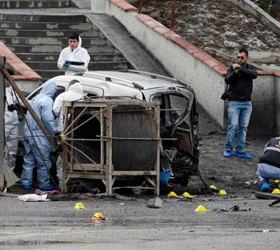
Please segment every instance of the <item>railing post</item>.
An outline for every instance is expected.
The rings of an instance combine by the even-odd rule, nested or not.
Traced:
[[[170,30],[173,31],[174,31],[175,23],[175,0],[172,0],[171,15]]]
[[[142,9],[144,0],[141,0],[139,1],[138,14],[141,14]]]

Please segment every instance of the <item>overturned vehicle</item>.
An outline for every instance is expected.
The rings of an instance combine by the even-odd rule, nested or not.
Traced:
[[[87,72],[82,75],[70,75],[57,76],[52,79],[58,86],[56,95],[67,90],[67,86],[71,80],[77,80],[82,84],[86,102],[96,104],[86,104],[87,110],[79,103],[73,108],[68,107],[67,120],[64,125],[64,130],[62,142],[71,147],[64,147],[65,151],[63,161],[68,162],[64,168],[64,187],[71,185],[71,179],[78,178],[100,179],[96,173],[90,177],[85,173],[90,173],[89,163],[94,163],[98,166],[106,163],[106,151],[110,150],[106,144],[110,137],[102,132],[108,125],[108,120],[103,122],[99,105],[107,105],[107,102],[101,100],[119,100],[112,109],[111,132],[111,138],[115,138],[112,144],[112,163],[114,170],[130,172],[139,171],[139,183],[143,183],[143,176],[153,169],[154,163],[158,162],[160,174],[160,179],[162,186],[175,185],[187,186],[189,177],[198,174],[199,154],[197,129],[198,131],[198,115],[196,111],[196,103],[194,91],[188,86],[172,78],[140,71],[129,70],[127,71],[93,71]],[[149,103],[157,103],[159,108],[158,123],[158,132],[155,117],[148,111],[154,106],[134,103],[133,100]],[[40,92],[40,87],[28,96],[30,100]],[[120,100],[131,100],[131,103],[124,105]],[[74,165],[81,173],[73,171]],[[108,177],[100,178],[105,183]],[[135,140],[127,139],[128,138],[144,138]],[[155,141],[160,134],[160,142]],[[155,138],[155,140],[145,140],[145,138]],[[99,140],[101,136],[105,140]],[[68,167],[72,172],[67,171]],[[66,192],[70,190],[65,188]]]

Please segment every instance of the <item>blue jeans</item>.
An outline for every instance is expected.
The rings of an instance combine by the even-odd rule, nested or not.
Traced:
[[[237,132],[237,139],[236,152],[239,153],[243,153],[246,139],[247,129],[252,111],[252,106],[251,101],[243,101],[245,102],[237,101],[228,101],[228,126],[226,140],[225,150],[232,151],[233,149],[236,134]]]
[[[259,163],[258,166],[257,174],[259,179],[260,183],[265,182],[263,181],[268,182],[269,180],[270,179],[275,180],[279,180],[280,178],[280,168],[275,167],[269,164],[263,163]]]

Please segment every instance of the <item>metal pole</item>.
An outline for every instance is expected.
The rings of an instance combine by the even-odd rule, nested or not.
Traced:
[[[5,106],[4,98],[5,94],[5,82],[4,75],[2,74],[0,74],[0,191],[3,191],[4,189],[4,167],[3,169],[4,163],[4,146],[5,128],[4,118]],[[1,67],[5,65],[5,57],[1,57],[0,55],[0,65]]]

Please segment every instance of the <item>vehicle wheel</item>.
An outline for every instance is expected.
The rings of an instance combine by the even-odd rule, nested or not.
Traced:
[[[188,185],[189,178],[188,175],[186,175],[182,177],[181,180],[181,185],[185,187]]]

